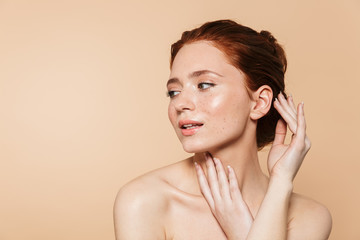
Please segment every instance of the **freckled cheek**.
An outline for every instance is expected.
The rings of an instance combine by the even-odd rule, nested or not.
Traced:
[[[239,126],[244,124],[249,114],[249,111],[246,99],[241,96],[234,94],[226,94],[228,95],[223,94],[218,96],[212,96],[208,98],[201,100],[205,102],[204,103],[203,111],[207,112],[208,116],[211,116],[211,122],[213,123],[217,133],[223,133],[231,129],[237,128]]]
[[[197,105],[200,111],[206,114],[209,119],[207,120],[212,124],[208,127],[211,128],[214,134],[223,132],[225,127],[229,121],[227,119],[231,113],[231,108],[232,100],[224,94],[217,95],[210,94],[198,99]]]
[[[233,104],[233,101],[227,95],[223,94],[224,95],[212,96],[209,98],[204,100],[204,104],[207,106],[206,109],[213,114],[223,114],[230,110]]]

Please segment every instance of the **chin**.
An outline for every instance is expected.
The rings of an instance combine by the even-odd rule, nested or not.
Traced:
[[[205,138],[208,140],[200,139],[180,139],[183,148],[185,152],[190,153],[200,153],[218,151],[218,150],[227,148],[234,145],[234,144],[237,145],[241,140],[237,135],[236,137],[230,138],[223,138],[211,139]]]
[[[197,153],[201,153],[206,152],[206,150],[202,150],[197,148],[187,148],[183,147],[184,151],[188,153],[193,153],[193,154]]]
[[[202,142],[194,142],[188,141],[186,142],[182,142],[182,145],[185,152],[190,153],[199,153],[210,152],[210,151],[219,147],[218,144],[209,144],[209,143],[207,140],[206,143]],[[219,145],[221,145],[220,143]]]
[[[183,148],[185,152],[190,153],[200,153],[208,151],[209,148],[203,144],[186,143],[182,143]]]

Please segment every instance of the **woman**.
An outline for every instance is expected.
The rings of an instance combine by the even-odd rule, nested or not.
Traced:
[[[294,178],[310,146],[305,130],[304,103],[300,104],[296,107],[291,96],[286,97],[284,93],[284,75],[286,68],[286,60],[284,52],[270,33],[266,31],[258,32],[229,20],[222,20],[207,23],[196,29],[184,32],[181,39],[172,45],[171,56],[171,71],[167,86],[170,101],[168,110],[169,118],[186,152],[195,153],[192,157],[146,174],[123,186],[116,199],[114,211],[116,236],[118,240],[134,239],[202,239],[206,240],[235,239],[301,239],[312,240],[327,239],[331,230],[331,217],[327,209],[318,203],[292,192]],[[268,158],[269,177],[263,174],[259,165],[257,151],[272,141],[272,145]],[[287,126],[293,135],[290,144],[284,144]]]

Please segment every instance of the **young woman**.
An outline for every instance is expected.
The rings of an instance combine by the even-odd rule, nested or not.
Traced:
[[[120,240],[170,239],[183,240],[195,239],[200,240],[242,239],[269,240],[293,239],[312,240],[328,239],[331,229],[331,217],[327,209],[317,202],[292,192],[294,178],[310,146],[310,142],[305,131],[304,104],[295,105],[291,96],[287,97],[284,93],[284,75],[286,68],[286,60],[284,52],[272,35],[266,31],[258,32],[229,20],[222,20],[206,23],[198,28],[184,32],[180,40],[172,45],[171,56],[171,71],[167,86],[170,101],[168,109],[169,118],[185,151],[195,154],[189,158],[146,174],[130,182],[121,188],[115,203],[114,214],[116,238]],[[257,151],[269,143],[273,143],[268,158],[269,177],[263,174],[259,165]],[[290,144],[284,143],[287,127],[291,131],[292,136]]]

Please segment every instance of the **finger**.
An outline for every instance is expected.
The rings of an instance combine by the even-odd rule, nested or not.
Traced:
[[[289,128],[292,133],[296,133],[297,125],[296,119],[295,119],[284,109],[282,105],[277,98],[276,100],[275,98],[274,105],[275,109],[276,109],[285,121],[289,127]]]
[[[208,181],[213,198],[215,202],[220,202],[221,198],[220,192],[219,191],[219,187],[218,178],[214,164],[212,157],[207,153],[205,154],[207,170]]]
[[[238,202],[243,200],[242,197],[238,184],[237,180],[236,175],[232,167],[230,166],[228,166],[229,176],[229,178],[230,194],[233,201]]]
[[[297,117],[298,127],[296,133],[297,136],[300,140],[304,141],[306,136],[306,125],[304,111],[304,104],[303,102],[299,104],[298,109],[298,119]]]
[[[283,119],[279,119],[277,123],[275,131],[275,135],[273,143],[273,145],[284,144],[286,136],[287,131],[287,127],[286,123]]]
[[[278,95],[278,99],[282,106],[291,116],[295,121],[297,117],[297,112],[293,110],[289,104],[288,100],[284,97],[284,95],[280,92]]]
[[[249,229],[254,219],[254,218],[248,206],[244,200],[241,193],[240,188],[239,189],[237,178],[234,169],[230,166],[228,165],[229,178],[230,188],[231,197],[233,201],[239,205],[244,212],[244,216],[249,225]]]
[[[211,209],[214,209],[214,202],[210,188],[203,170],[201,166],[195,162],[194,162],[197,175],[197,178],[199,183],[200,189],[204,197],[208,203]]]
[[[293,112],[297,115],[297,110],[295,109],[297,109],[294,103],[294,101],[292,95],[289,95],[287,98],[289,106],[290,106]]]
[[[292,145],[301,152],[302,152],[305,150],[306,153],[309,147],[309,140],[307,139],[306,132],[306,125],[304,113],[304,104],[303,102],[298,105],[298,120],[297,118],[298,124],[298,128],[296,132],[292,137],[291,143],[290,144]]]
[[[226,200],[230,200],[231,199],[229,189],[229,183],[228,178],[225,171],[223,166],[220,160],[216,158],[213,158],[217,172],[219,185],[220,189],[220,193],[222,197]]]

